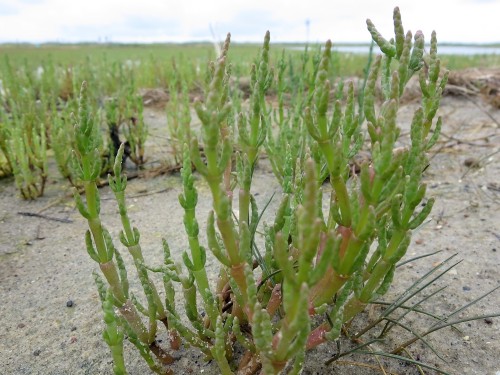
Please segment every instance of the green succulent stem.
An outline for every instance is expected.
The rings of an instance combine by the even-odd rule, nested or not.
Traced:
[[[382,259],[382,260],[378,262],[364,286],[359,296],[354,296],[346,303],[343,314],[343,321],[348,322],[358,314],[363,311],[370,302],[377,296],[376,292],[378,288],[380,288],[382,283],[393,266],[392,264]]]
[[[384,259],[390,259],[394,256],[396,255],[397,250],[407,234],[407,231],[403,230],[396,230],[393,234],[389,243],[387,247],[387,249],[385,253]]]
[[[330,175],[331,184],[335,191],[336,195],[336,201],[338,202],[341,214],[342,225],[348,227],[351,225],[351,210],[349,200],[349,196],[345,182],[336,170],[337,169],[335,159],[337,156],[335,154],[335,150],[331,142],[318,142],[321,149],[324,153]]]
[[[123,228],[127,242],[132,243],[136,242],[134,233],[127,211],[125,197],[125,190],[121,191],[114,191],[115,197],[118,204],[120,215]],[[142,252],[135,250],[133,256],[143,261],[142,256]],[[132,251],[129,247],[129,251],[133,252]]]
[[[113,293],[114,298],[121,304],[125,303],[127,300],[124,293],[115,263],[113,261],[109,261],[104,263],[100,263],[99,266],[109,284],[111,289]]]
[[[88,225],[93,237],[98,256],[99,264],[102,271],[112,288],[113,294],[117,301],[123,303],[126,301],[126,297],[122,287],[116,266],[112,259],[112,255],[107,247],[104,236],[103,228],[99,217],[98,200],[97,201],[98,192],[97,187],[94,181],[85,181],[84,185],[87,203],[88,220]]]
[[[330,268],[325,274],[325,276],[312,288],[311,297],[311,304],[313,308],[310,312],[315,313],[315,309],[321,306],[326,303],[331,303],[335,295],[344,285],[349,279],[349,276],[340,274],[334,270]]]
[[[132,228],[126,205],[125,190],[127,182],[126,176],[122,175],[122,158],[124,150],[123,143],[118,150],[114,165],[114,177],[109,176],[109,180],[110,186],[114,193],[118,206],[123,229],[121,241],[127,248],[132,256],[139,272],[139,267],[144,264],[144,258],[142,252],[141,246],[139,242],[140,238],[139,232],[136,228]],[[152,295],[154,303],[154,309],[158,314],[158,318],[168,327],[166,312],[158,292],[153,282],[145,274],[145,280]]]
[[[115,345],[110,347],[114,365],[113,368],[115,375],[126,375],[127,373],[125,365],[125,363],[123,355],[123,347],[118,345]]]
[[[239,221],[240,223],[244,221],[248,223],[249,219],[250,197],[250,191],[242,187],[239,191]]]
[[[340,263],[339,270],[338,270],[341,275],[349,276],[354,272],[353,267],[362,248],[365,244],[365,242],[356,237],[354,233],[349,237],[347,246],[343,257]]]
[[[127,373],[123,355],[123,343],[124,335],[119,326],[119,321],[113,309],[112,294],[108,291],[106,294],[105,299],[102,304],[104,315],[104,320],[106,324],[106,327],[103,333],[103,337],[110,348],[114,364],[113,368],[115,375],[126,375]]]
[[[359,298],[360,302],[367,304],[371,299],[374,293],[392,266],[393,265],[386,261],[382,259],[382,260],[378,262],[371,274],[368,280],[365,284],[362,290]],[[344,314],[348,316],[345,309]]]
[[[348,322],[352,319],[359,313],[363,311],[366,307],[368,303],[361,300],[355,297],[352,297],[346,304],[344,310],[344,314],[343,316],[344,322]]]
[[[109,257],[106,248],[103,232],[102,225],[99,217],[90,217],[88,220],[88,226],[92,233],[95,243],[98,255],[99,255],[99,261],[103,263],[109,261]]]
[[[192,272],[196,282],[197,288],[201,295],[205,303],[205,307],[207,311],[212,326],[214,326],[218,316],[219,315],[215,305],[212,303],[207,295],[207,291],[209,291],[210,287],[204,261],[205,256],[202,252],[198,237],[197,235],[192,235],[188,234],[188,239],[193,266]],[[196,222],[195,208],[191,209],[185,209],[185,222],[192,223]]]

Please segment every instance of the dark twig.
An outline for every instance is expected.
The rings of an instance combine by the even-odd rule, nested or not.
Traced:
[[[490,112],[480,105],[474,100],[472,98],[470,95],[464,95],[465,98],[473,104],[487,116],[498,126],[500,126],[500,123]]]
[[[164,193],[170,191],[171,189],[172,188],[169,187],[165,188],[153,191],[140,193],[132,195],[129,195],[128,198],[135,198],[147,196],[157,194]],[[110,200],[115,198],[113,197],[104,197],[100,199],[103,200]]]
[[[476,162],[480,164],[482,161],[486,160],[492,156],[500,152],[500,150],[497,150],[495,151],[480,158],[480,159]],[[462,179],[471,171],[472,167],[469,167],[464,173],[461,177],[461,179]]]
[[[73,221],[69,219],[65,219],[53,217],[37,213],[29,212],[18,212],[19,215],[31,217],[36,217],[54,221],[65,223],[72,223]]]
[[[492,134],[484,136],[479,138],[468,140],[460,139],[453,136],[448,135],[441,131],[441,135],[449,140],[454,141],[458,144],[464,144],[472,146],[485,147],[490,147],[493,145],[492,144],[485,142],[487,143],[474,143],[473,141],[485,140],[492,137],[496,134]]]

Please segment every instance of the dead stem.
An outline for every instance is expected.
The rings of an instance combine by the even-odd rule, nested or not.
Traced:
[[[249,351],[247,351],[244,355],[240,363],[238,368],[237,375],[252,375],[257,374],[257,373],[261,368],[261,364],[257,355],[256,354]]]
[[[176,360],[162,348],[159,346],[157,341],[156,340],[151,343],[150,343],[149,347],[150,349],[156,357],[161,363],[166,365],[171,364]]]

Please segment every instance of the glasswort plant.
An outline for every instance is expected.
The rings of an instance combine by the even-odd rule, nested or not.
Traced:
[[[141,250],[139,229],[131,227],[125,200],[126,176],[122,173],[121,164],[124,146],[119,149],[110,186],[115,195],[123,228],[119,239],[131,255],[146,301],[145,305],[129,292],[128,274],[121,255],[100,219],[100,201],[96,182],[100,172],[100,136],[87,104],[86,83],[82,85],[78,118],[75,125],[77,171],[85,189],[85,201],[75,192],[76,205],[90,226],[85,236],[88,254],[98,264],[104,279],[96,273],[95,277],[102,303],[106,326],[103,336],[112,353],[115,374],[126,374],[122,348],[125,338],[135,345],[151,369],[158,373],[170,373],[168,365],[175,360],[171,351],[179,349],[182,342],[198,348],[208,360],[216,360],[222,374],[256,374],[301,373],[307,350],[340,338],[342,327],[386,293],[393,280],[398,262],[407,252],[412,232],[422,224],[432,209],[434,199],[426,199],[426,187],[421,178],[428,162],[426,154],[439,137],[441,118],[435,119],[448,73],[441,71],[436,35],[432,32],[429,59],[424,63],[424,35],[404,31],[397,7],[394,11],[394,38],[387,40],[377,30],[371,21],[367,20],[368,29],[382,53],[371,64],[361,91],[356,91],[353,82],[333,94],[331,42],[317,55],[313,79],[302,77],[299,97],[286,112],[283,97],[286,88],[285,59],[281,58],[275,75],[269,61],[270,34],[266,33],[262,49],[251,69],[249,106],[238,115],[235,127],[230,93],[229,34],[221,50],[221,55],[209,68],[204,101],[195,100],[194,107],[202,126],[199,138],[188,131],[184,133],[182,180],[183,188],[178,200],[184,211],[184,226],[188,239],[187,250],[182,255],[182,264],[173,260],[167,240],[163,241],[164,263],[156,267],[147,266]],[[251,188],[254,171],[264,145],[272,159],[273,169],[284,190],[272,224],[263,225],[265,249],[259,249],[256,239],[263,210],[259,210]],[[400,133],[397,116],[401,97],[412,75],[418,75],[421,92],[421,105],[412,116],[410,144],[401,148],[396,147]],[[196,211],[198,200],[192,165],[209,186],[213,206],[206,222],[207,243],[202,244]],[[349,164],[364,145],[366,137],[371,158],[363,163],[358,174]],[[217,283],[210,283],[206,263],[208,256],[214,256],[220,265]],[[274,116],[265,93],[276,83],[278,92],[278,109]],[[156,339],[159,321],[168,331],[170,348],[163,348]],[[150,277],[151,272],[161,273],[165,290],[163,299]],[[273,135],[273,119],[280,135],[291,141],[287,145]],[[175,306],[175,293],[183,293],[184,307]],[[326,199],[329,203],[327,211],[322,208]]]

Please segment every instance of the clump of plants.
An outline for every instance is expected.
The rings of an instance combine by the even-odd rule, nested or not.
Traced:
[[[41,114],[43,110],[27,93],[23,93],[18,101],[10,100],[8,102],[10,113],[8,114],[0,108],[0,154],[0,176],[13,174],[16,186],[24,199],[34,199],[43,195],[48,174],[46,125]]]
[[[121,90],[115,94],[119,100],[103,100],[107,93],[103,85],[99,85],[101,73],[106,72],[105,65],[96,70],[92,61],[87,58],[82,66],[62,69],[54,64],[51,57],[35,68],[26,60],[21,64],[11,64],[7,57],[0,69],[0,178],[12,176],[22,199],[35,199],[43,195],[49,176],[50,159],[52,154],[60,173],[72,186],[78,186],[75,168],[71,155],[75,142],[69,115],[78,111],[78,99],[79,87],[83,76],[93,82],[92,89],[88,94],[94,113],[101,109],[105,114],[107,126],[102,126],[100,133],[103,139],[100,148],[103,176],[113,169],[114,158],[123,138],[127,146],[124,159],[128,158],[138,167],[142,167],[146,161],[145,149],[148,130],[144,122],[142,97],[138,95],[132,72],[123,72],[121,68],[118,74],[112,74],[104,80],[117,80]]]
[[[173,259],[167,239],[163,241],[164,264],[148,266],[142,254],[139,229],[131,226],[125,195],[127,180],[121,166],[124,145],[119,150],[109,184],[115,195],[123,227],[118,238],[133,260],[136,274],[144,291],[143,297],[132,295],[129,289],[129,273],[110,233],[101,221],[97,182],[101,169],[98,126],[87,104],[86,83],[82,85],[79,113],[75,123],[76,157],[79,163],[78,176],[85,189],[85,199],[75,192],[76,206],[89,223],[85,241],[88,253],[101,270],[95,277],[102,303],[106,327],[103,336],[112,353],[115,374],[127,374],[122,345],[125,339],[131,342],[154,373],[172,373],[168,366],[175,361],[175,352],[184,344],[198,348],[207,359],[217,362],[222,374],[300,374],[308,350],[338,340],[343,329],[370,304],[378,301],[389,289],[400,261],[406,254],[412,234],[428,217],[434,201],[427,198],[422,175],[428,164],[427,153],[439,137],[441,118],[435,118],[448,73],[441,71],[436,36],[432,34],[429,55],[424,62],[424,35],[404,31],[397,7],[394,12],[394,39],[384,39],[368,19],[368,29],[382,53],[371,65],[363,91],[356,91],[353,83],[346,83],[346,90],[334,93],[331,81],[331,41],[326,43],[318,60],[314,82],[286,120],[283,105],[274,117],[293,141],[292,146],[278,145],[284,154],[282,165],[274,168],[284,189],[272,223],[259,225],[265,208],[258,208],[252,189],[252,178],[264,145],[271,151],[279,144],[268,140],[273,136],[271,106],[265,94],[276,80],[269,62],[270,34],[266,34],[263,46],[251,72],[251,94],[248,106],[234,119],[230,97],[229,34],[223,46],[221,55],[209,70],[210,78],[203,101],[197,100],[193,105],[202,126],[200,138],[193,137],[183,146],[182,190],[178,200],[184,211],[184,226],[188,239],[188,250],[182,254],[182,264]],[[404,147],[397,147],[400,133],[397,117],[400,100],[409,79],[418,74],[421,92],[421,106],[415,111],[411,126],[411,142]],[[212,198],[212,209],[202,226],[196,212],[198,197],[192,166],[208,185]],[[364,162],[357,174],[349,164],[367,142],[372,159]],[[210,255],[220,264],[216,283],[210,283],[205,262]],[[391,308],[403,308],[421,289],[401,297]],[[169,334],[169,345],[161,345],[156,337],[161,325]],[[152,272],[162,274],[164,299],[152,280]],[[175,293],[183,294],[184,306],[175,306]],[[285,87],[282,66],[278,71],[278,86]],[[207,243],[200,241],[201,228],[206,231]],[[442,319],[433,329],[453,323]],[[328,209],[322,210],[325,200],[329,200]]]

